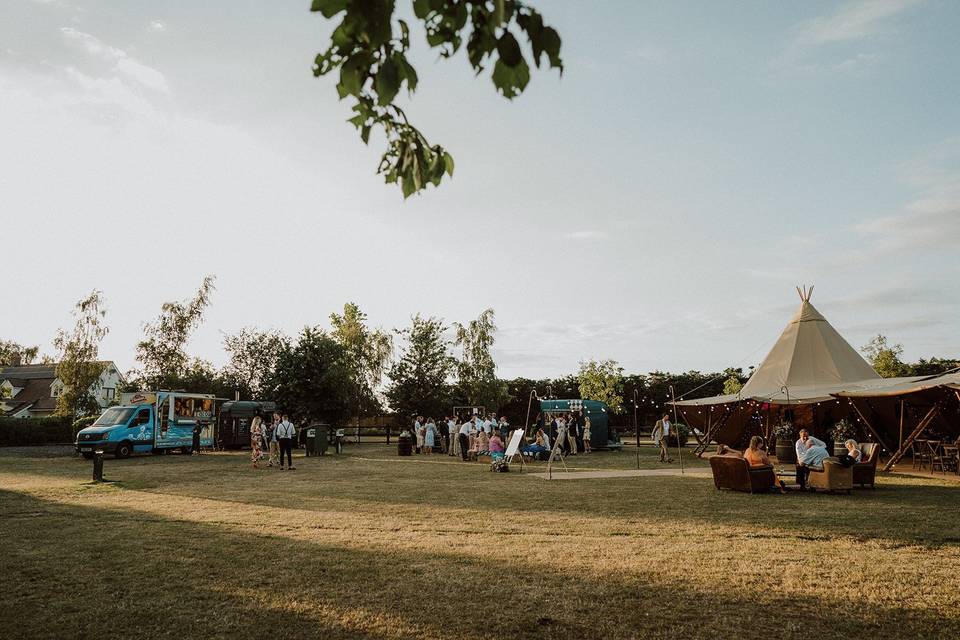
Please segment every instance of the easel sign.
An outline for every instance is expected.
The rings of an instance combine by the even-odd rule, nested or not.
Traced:
[[[517,429],[512,432],[505,454],[505,458],[509,464],[512,464],[513,460],[519,453],[519,448],[522,442],[524,434],[524,429]],[[521,473],[523,468],[524,463],[522,454],[520,455],[521,467]]]

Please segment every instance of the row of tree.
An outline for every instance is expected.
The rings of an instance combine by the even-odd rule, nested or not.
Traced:
[[[136,346],[136,368],[127,374],[126,390],[181,389],[231,398],[238,392],[242,398],[272,399],[301,421],[321,420],[341,425],[391,411],[405,417],[420,414],[440,417],[456,406],[481,406],[505,415],[515,423],[526,421],[532,397],[601,400],[610,407],[613,425],[651,424],[674,394],[678,398],[736,393],[749,376],[741,369],[729,368],[721,372],[626,374],[615,360],[582,362],[578,374],[550,379],[499,379],[492,353],[497,328],[493,309],[487,309],[466,325],[433,317],[413,316],[409,326],[389,332],[369,326],[367,317],[355,303],[345,303],[342,313],[330,314],[330,329],[308,325],[294,338],[281,332],[246,328],[223,337],[228,360],[220,369],[187,353],[190,336],[201,323],[215,289],[215,277],[207,276],[191,299],[163,304],[159,316],[144,325],[144,335]],[[108,332],[103,296],[96,290],[75,305],[73,329],[59,331],[55,337],[57,373],[65,388],[58,400],[57,414],[74,416],[90,413],[98,409],[94,395],[104,364],[99,358],[99,345]],[[901,362],[902,346],[890,346],[881,334],[862,349],[880,375],[892,376],[936,374],[960,366],[960,360],[934,358],[911,364]],[[0,366],[37,359],[40,349],[0,340]]]

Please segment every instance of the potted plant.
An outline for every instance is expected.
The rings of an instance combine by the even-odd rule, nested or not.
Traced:
[[[777,458],[780,463],[796,463],[795,432],[792,423],[788,421],[785,421],[775,427],[773,431],[776,438],[776,454]]]
[[[853,424],[848,419],[840,419],[829,432],[834,442],[833,453],[834,457],[847,452],[844,443],[847,439],[856,439],[856,430]]]
[[[682,423],[677,423],[673,425],[672,432],[669,437],[668,444],[668,448],[676,448],[678,445],[678,437],[679,439],[679,447],[685,447],[690,434],[690,430],[688,426]]]

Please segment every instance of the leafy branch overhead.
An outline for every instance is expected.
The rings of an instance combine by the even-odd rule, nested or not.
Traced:
[[[356,102],[352,108],[355,114],[349,121],[360,131],[361,138],[366,144],[374,127],[383,130],[388,145],[377,170],[388,183],[399,183],[405,198],[426,188],[428,184],[439,185],[445,175],[453,175],[454,159],[440,144],[432,144],[408,119],[406,113],[393,102],[404,84],[410,94],[418,85],[417,72],[407,58],[410,42],[410,29],[406,21],[394,17],[396,0],[312,0],[311,9],[329,19],[343,15],[332,35],[330,48],[315,57],[314,75],[320,77],[339,70],[338,92],[341,99],[352,97]],[[467,58],[478,75],[492,65],[491,78],[497,90],[511,100],[524,90],[530,79],[528,57],[538,69],[544,57],[551,68],[563,69],[560,56],[561,38],[555,29],[545,25],[538,11],[518,0],[413,0],[413,14],[424,24],[428,46],[439,49],[441,57],[450,58],[466,43]],[[531,51],[526,55],[516,37],[525,33]]]

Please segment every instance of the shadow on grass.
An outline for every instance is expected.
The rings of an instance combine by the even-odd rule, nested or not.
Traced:
[[[664,522],[692,530],[709,530],[717,525],[758,530],[757,535],[778,535],[807,539],[847,536],[892,545],[959,546],[960,538],[960,484],[918,478],[880,477],[877,491],[856,489],[850,496],[800,493],[750,495],[714,489],[711,479],[668,477],[618,478],[549,482],[516,473],[496,474],[472,464],[392,464],[359,460],[353,457],[297,459],[298,472],[250,471],[243,453],[195,457],[172,456],[108,462],[105,471],[108,478],[121,478],[125,489],[254,505],[318,511],[358,509],[375,513],[383,507],[394,509],[431,508],[440,517],[462,518],[461,510],[485,510],[498,513],[620,519],[627,531],[635,521]],[[89,471],[85,461],[4,460],[0,470],[34,474],[43,477],[69,478]]]
[[[789,600],[766,589],[755,591],[732,589],[721,574],[709,591],[658,574],[655,567],[602,577],[564,570],[559,556],[552,571],[537,565],[506,566],[498,560],[459,556],[455,546],[443,554],[379,548],[374,538],[369,549],[347,548],[222,526],[170,519],[141,511],[66,505],[0,490],[0,532],[6,542],[0,568],[10,588],[0,609],[2,629],[15,629],[17,637],[111,637],[350,638],[465,638],[720,637],[734,633],[742,637],[862,637],[894,628],[901,637],[935,637],[946,621],[940,612],[863,603],[851,608],[849,602],[811,595]],[[770,629],[738,628],[737,621],[759,614]]]

